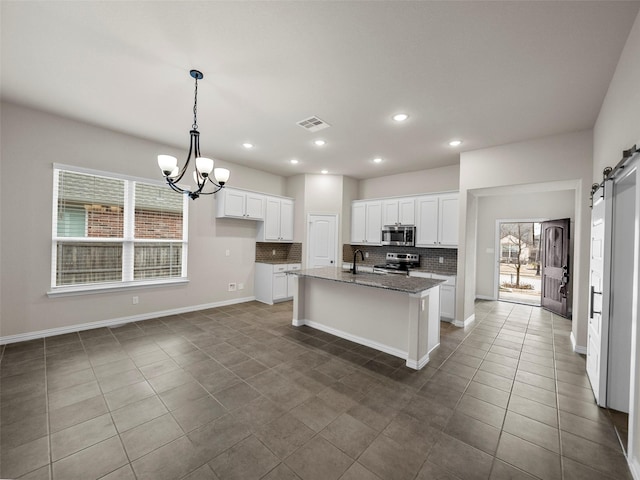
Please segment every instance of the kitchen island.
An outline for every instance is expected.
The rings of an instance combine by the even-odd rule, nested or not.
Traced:
[[[442,280],[413,277],[403,275],[362,273],[353,274],[347,270],[331,267],[323,267],[287,273],[295,276],[293,317],[292,324],[296,326],[306,325],[404,359],[409,368],[419,369],[428,363],[430,352],[439,345],[440,337],[439,310],[439,286]]]

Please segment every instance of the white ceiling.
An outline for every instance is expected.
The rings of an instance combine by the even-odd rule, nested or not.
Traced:
[[[1,1],[1,98],[149,139],[186,150],[192,117],[194,83],[188,72],[195,67],[206,75],[199,85],[198,114],[202,154],[286,176],[327,170],[361,179],[454,164],[459,162],[459,152],[592,127],[623,47],[640,5],[640,1],[468,2],[185,2],[19,2]],[[314,135],[295,123],[315,114],[333,126]],[[392,122],[391,114],[402,111],[411,116],[403,125]],[[465,140],[457,150],[446,145],[453,137]],[[311,142],[318,137],[328,141],[321,150]],[[240,146],[246,140],[256,145],[250,152]],[[380,165],[371,164],[376,155],[386,160]],[[156,158],[148,158],[150,168],[156,168]],[[301,160],[296,167],[289,163],[291,157]]]

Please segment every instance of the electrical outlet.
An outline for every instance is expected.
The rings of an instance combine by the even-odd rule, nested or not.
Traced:
[[[225,256],[229,257],[230,255],[230,251],[228,248],[225,252]]]
[[[228,286],[228,291],[236,291],[236,284],[234,283],[229,283]]]
[[[237,286],[238,290],[243,290],[244,288],[244,283],[238,283]]]
[[[137,296],[133,296],[132,299],[132,303],[133,305],[137,305],[139,302],[139,297]]]
[[[442,258],[444,257],[439,257],[439,263],[442,264],[444,259]]]
[[[365,258],[369,258],[369,252],[365,252]]]
[[[276,251],[274,248],[272,251],[272,255],[275,256],[276,255]]]

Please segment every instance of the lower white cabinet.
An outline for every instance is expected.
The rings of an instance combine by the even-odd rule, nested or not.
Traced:
[[[410,276],[429,278],[440,280],[445,280],[445,283],[440,284],[440,318],[443,320],[455,320],[455,306],[456,284],[456,275],[444,275],[418,271],[410,271]]]
[[[255,274],[254,289],[256,300],[267,304],[271,304],[292,298],[294,294],[293,288],[294,282],[293,278],[284,272],[291,270],[300,270],[301,264],[277,264],[255,263]]]

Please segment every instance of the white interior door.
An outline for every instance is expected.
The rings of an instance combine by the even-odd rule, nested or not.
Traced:
[[[612,209],[611,194],[611,186],[610,182],[605,182],[603,187],[594,194],[591,224],[590,275],[590,294],[588,328],[587,355],[586,369],[597,404],[601,406],[607,406],[607,370],[609,334],[609,301],[610,269],[611,213]]]
[[[335,266],[337,261],[337,215],[323,215],[309,214],[308,229],[308,251],[306,268],[312,268],[324,266]]]

